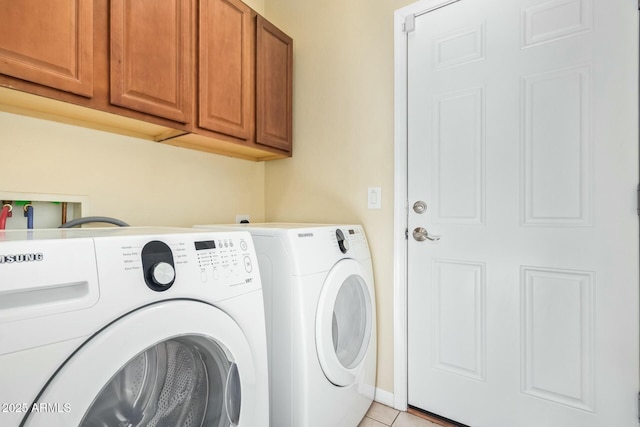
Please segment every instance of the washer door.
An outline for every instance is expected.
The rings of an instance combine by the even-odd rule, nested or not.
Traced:
[[[319,300],[316,317],[316,343],[319,361],[327,379],[337,386],[347,386],[354,383],[363,363],[371,341],[374,310],[372,306],[373,287],[359,263],[351,259],[346,259],[337,263],[328,274],[323,285]]]
[[[35,403],[41,407],[42,411],[33,411],[24,419],[23,426],[79,426],[83,427],[140,426],[159,427],[163,426],[210,427],[249,426],[252,420],[250,412],[255,400],[255,370],[249,345],[241,329],[227,314],[212,306],[197,301],[173,300],[146,306],[115,321],[90,339],[71,356],[45,387]]]

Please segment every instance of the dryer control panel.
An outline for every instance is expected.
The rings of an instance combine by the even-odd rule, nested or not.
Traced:
[[[342,259],[349,258],[357,260],[365,260],[370,258],[368,243],[363,228],[358,225],[326,225],[322,226],[312,226],[304,228],[293,228],[282,231],[288,236],[284,241],[288,251],[291,255],[294,270],[296,275],[304,275],[322,271],[327,271],[336,263]]]
[[[357,258],[361,258],[363,253],[368,253],[368,246],[364,230],[358,226],[346,226],[335,229],[335,240],[339,250],[344,254],[350,255],[355,251],[359,253],[353,256]]]

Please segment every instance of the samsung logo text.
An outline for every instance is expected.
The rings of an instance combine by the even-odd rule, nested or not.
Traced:
[[[24,254],[16,254],[0,255],[0,264],[7,264],[29,262],[33,262],[42,261],[44,257],[42,253],[28,253]]]

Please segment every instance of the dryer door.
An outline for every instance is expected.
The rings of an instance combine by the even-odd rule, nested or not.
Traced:
[[[328,274],[320,294],[316,317],[316,343],[319,361],[326,377],[334,384],[338,386],[348,386],[355,382],[357,376],[361,369],[371,343],[375,318],[373,303],[373,292],[372,279],[367,276],[359,263],[351,259],[346,259],[337,263]]]
[[[56,373],[42,391],[22,425],[30,427],[75,426],[87,427],[128,426],[195,426],[218,427],[237,426],[248,427],[257,424],[250,411],[256,404],[256,373],[249,344],[239,326],[224,312],[205,303],[183,300],[173,300],[149,305],[118,319],[85,342]]]

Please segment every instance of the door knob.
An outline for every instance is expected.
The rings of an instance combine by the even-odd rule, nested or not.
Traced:
[[[440,240],[441,236],[429,234],[429,233],[425,228],[421,227],[418,227],[413,230],[413,236],[415,240],[420,242],[425,240],[436,241]]]
[[[416,201],[413,206],[413,209],[415,213],[421,214],[425,213],[427,209],[427,206],[425,202],[423,201]]]

